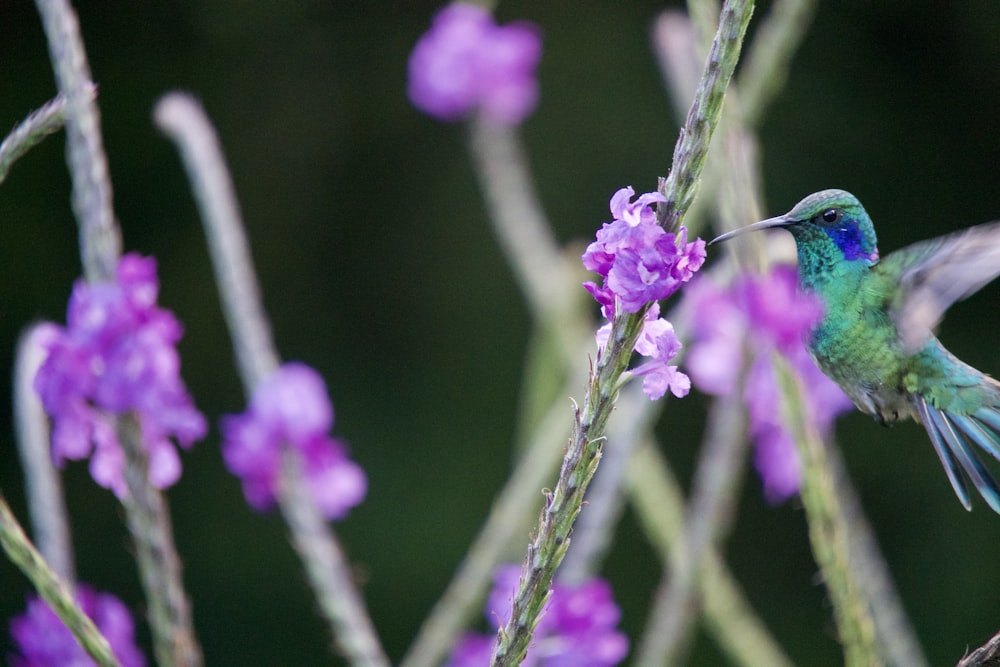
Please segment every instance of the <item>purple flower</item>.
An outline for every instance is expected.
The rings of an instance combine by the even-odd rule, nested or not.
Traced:
[[[41,598],[31,594],[28,599],[26,613],[11,620],[10,632],[19,653],[9,655],[10,664],[14,667],[88,667],[96,664],[83,650],[63,623]],[[145,658],[135,643],[133,622],[127,607],[113,595],[106,593],[99,593],[84,585],[79,585],[76,592],[77,600],[85,614],[90,617],[108,641],[115,656],[124,667],[146,667]]]
[[[186,448],[205,435],[207,422],[194,406],[179,374],[180,362],[176,347],[183,329],[172,313],[157,306],[158,284],[155,259],[132,253],[120,258],[116,282],[92,284],[77,280],[70,298],[65,329],[53,324],[40,326],[35,334],[47,355],[33,383],[53,421],[52,454],[57,463],[89,457],[93,479],[122,498],[127,492],[123,476],[124,456],[110,416],[133,412],[139,419],[143,444],[148,448],[150,481],[160,489],[174,484],[182,473],[180,461],[171,439]]]
[[[364,498],[367,488],[366,476],[360,466],[348,459],[344,443],[328,436],[333,424],[333,411],[323,379],[312,368],[300,363],[287,363],[255,389],[248,408],[243,414],[223,418],[221,425],[223,436],[223,457],[228,470],[242,479],[244,494],[249,504],[259,510],[269,509],[276,501],[282,461],[282,448],[287,445],[298,452],[303,462],[304,483],[308,493],[322,514],[331,519],[340,519]]]
[[[604,277],[602,286],[590,281],[583,285],[601,305],[604,316],[610,321],[619,307],[629,313],[635,313],[652,304],[647,311],[643,331],[636,343],[635,350],[650,360],[633,369],[633,375],[643,377],[643,390],[653,400],[660,398],[669,390],[677,397],[686,396],[691,386],[687,376],[668,363],[682,347],[670,323],[660,318],[658,300],[669,297],[700,268],[705,258],[705,246],[701,238],[688,244],[686,229],[682,227],[676,237],[658,226],[651,204],[665,201],[665,196],[655,192],[642,194],[633,201],[634,191],[630,186],[615,191],[610,201],[613,222],[604,224],[582,256],[584,267]],[[610,322],[597,331],[598,348],[603,351],[611,327]]]
[[[628,638],[616,629],[622,615],[614,601],[610,585],[602,579],[593,578],[579,586],[572,587],[555,584],[545,611],[538,623],[522,667],[608,667],[619,664],[629,652]],[[488,599],[486,611],[487,620],[494,628],[507,622],[510,615],[512,598],[518,586],[520,566],[510,565],[498,568],[494,580],[494,587]],[[489,664],[495,635],[470,634],[459,641],[452,651],[449,667],[476,667]]]
[[[660,308],[658,303],[654,303],[649,309],[646,314],[642,331],[634,346],[635,351],[649,360],[632,369],[632,375],[643,378],[643,391],[652,400],[659,400],[669,389],[674,396],[680,398],[688,394],[691,386],[688,376],[678,370],[677,366],[669,365],[668,362],[676,356],[682,346],[675,334],[673,326],[669,321],[659,317]],[[598,331],[598,345],[603,352],[611,327],[610,322]]]
[[[459,119],[478,109],[490,119],[508,125],[518,125],[535,109],[538,96],[538,86],[535,76],[535,70],[541,55],[541,39],[536,26],[522,22],[497,27],[488,11],[479,6],[457,2],[440,9],[434,18],[431,29],[419,39],[409,59],[408,92],[411,101],[419,109],[440,119],[450,121]]]
[[[748,410],[750,433],[755,443],[754,463],[762,478],[766,497],[773,502],[782,501],[799,491],[800,467],[792,436],[783,420],[781,396],[771,359],[773,352],[783,355],[808,389],[805,398],[807,413],[821,434],[829,433],[837,416],[853,405],[839,387],[817,368],[803,342],[822,317],[822,304],[814,297],[797,291],[795,267],[778,266],[765,276],[740,276],[726,291],[704,279],[693,283],[686,291],[686,307],[691,314],[694,337],[686,360],[692,378],[701,391],[715,395],[731,395],[736,389],[746,354],[750,356],[742,396]]]
[[[613,218],[612,222],[604,224],[582,257],[584,267],[599,274],[604,278],[602,286],[589,282],[583,285],[603,307],[606,316],[611,317],[618,305],[627,312],[635,313],[651,302],[669,297],[700,268],[705,258],[705,244],[700,238],[688,244],[686,230],[683,226],[676,237],[656,224],[655,214],[650,207],[653,203],[666,201],[662,194],[646,193],[631,201],[635,191],[630,187],[619,189],[611,198],[610,207]]]

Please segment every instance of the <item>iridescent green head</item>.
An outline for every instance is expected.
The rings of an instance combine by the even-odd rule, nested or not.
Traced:
[[[786,229],[792,233],[801,249],[803,245],[819,244],[826,245],[832,242],[839,250],[846,261],[862,260],[872,264],[878,261],[877,239],[871,220],[858,199],[844,190],[829,189],[814,193],[804,198],[787,213],[722,235],[713,240],[710,244],[724,241],[746,232],[779,227]]]

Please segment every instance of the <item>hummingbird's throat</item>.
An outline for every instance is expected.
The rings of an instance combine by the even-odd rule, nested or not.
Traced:
[[[852,261],[863,259],[873,263],[878,261],[879,257],[877,247],[868,239],[858,225],[848,225],[841,227],[835,227],[823,228],[826,233],[842,252],[845,260]]]

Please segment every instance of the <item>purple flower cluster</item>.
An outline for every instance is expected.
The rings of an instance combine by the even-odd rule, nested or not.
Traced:
[[[771,359],[773,352],[783,355],[808,389],[805,399],[807,413],[822,435],[829,432],[836,417],[853,406],[851,401],[836,384],[822,373],[811,359],[804,343],[812,328],[822,317],[822,304],[814,297],[798,291],[795,267],[777,266],[766,276],[742,275],[726,290],[706,280],[695,281],[685,292],[685,307],[691,315],[694,338],[687,357],[688,368],[697,388],[708,394],[729,396],[736,390],[741,370],[748,364],[743,391],[743,399],[748,409],[751,435],[755,443],[754,461],[763,481],[765,494],[771,502],[780,502],[798,492],[801,471],[792,435],[782,420],[781,395]]]
[[[691,386],[687,376],[669,363],[682,348],[669,321],[659,317],[658,300],[669,297],[701,267],[705,258],[705,243],[700,239],[687,243],[686,229],[682,227],[678,236],[667,232],[657,224],[651,204],[666,200],[660,193],[646,193],[631,201],[635,193],[630,186],[616,191],[609,202],[613,221],[604,224],[582,256],[584,267],[604,277],[602,285],[587,281],[584,286],[602,306],[602,312],[609,322],[597,332],[599,350],[605,349],[616,309],[620,308],[629,313],[636,313],[648,304],[653,303],[646,313],[642,332],[635,345],[635,351],[651,359],[632,370],[633,375],[643,377],[643,390],[653,400],[661,398],[668,389],[677,397],[685,397]]]
[[[476,5],[457,2],[442,8],[434,18],[431,29],[419,39],[409,59],[408,94],[413,104],[421,110],[442,120],[457,120],[478,109],[491,120],[508,125],[518,125],[535,109],[538,96],[538,86],[535,76],[535,70],[541,55],[541,38],[536,26],[526,23],[515,23],[498,27],[488,11]]]
[[[11,667],[88,667],[96,664],[79,645],[69,630],[41,598],[31,594],[28,599],[26,613],[11,620],[10,634],[20,653],[8,655]],[[133,621],[126,606],[116,596],[106,593],[99,593],[84,585],[79,585],[76,592],[76,598],[84,613],[93,620],[98,629],[108,641],[113,652],[123,667],[145,667],[146,659],[135,643]]]
[[[206,434],[206,421],[194,406],[179,374],[180,360],[175,346],[182,335],[182,327],[171,312],[157,307],[158,287],[155,259],[129,254],[122,257],[117,268],[116,282],[90,284],[80,280],[75,285],[69,302],[66,328],[46,324],[36,330],[47,355],[33,383],[48,414],[53,418],[52,452],[58,465],[67,459],[76,460],[90,456],[90,471],[95,481],[122,497],[127,493],[124,477],[124,455],[110,415],[133,413],[138,417],[143,444],[148,448],[150,481],[160,489],[174,484],[181,474],[181,463],[170,437],[186,448]]]
[[[661,193],[646,193],[631,201],[635,193],[631,186],[617,190],[610,200],[612,222],[604,224],[582,256],[584,267],[604,277],[602,286],[589,282],[583,285],[602,306],[606,317],[611,319],[618,304],[625,312],[636,313],[648,303],[669,297],[701,267],[706,256],[704,240],[698,239],[688,243],[686,229],[682,226],[677,237],[656,224],[656,218],[650,204],[666,201]]]
[[[324,382],[317,372],[302,363],[287,363],[271,377],[256,387],[247,410],[242,415],[224,417],[221,424],[223,439],[223,458],[230,472],[241,478],[245,496],[249,504],[260,511],[275,505],[282,466],[282,453],[285,446],[292,447],[302,457],[304,481],[308,493],[322,514],[331,519],[339,519],[364,499],[368,484],[363,470],[347,457],[345,444],[329,436],[334,415]]]
[[[577,587],[554,585],[548,605],[538,624],[522,667],[608,667],[619,664],[629,652],[628,638],[616,628],[622,614],[613,599],[610,585],[602,579],[594,578]],[[499,568],[494,579],[494,588],[487,601],[486,616],[488,621],[494,628],[509,621],[512,597],[518,586],[520,566],[510,565]],[[461,639],[452,651],[449,667],[478,667],[489,664],[495,635],[472,634]]]

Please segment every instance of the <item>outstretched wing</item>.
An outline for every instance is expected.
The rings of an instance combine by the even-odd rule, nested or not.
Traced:
[[[890,276],[898,277],[900,290],[890,306],[890,313],[907,348],[914,351],[922,345],[952,303],[971,295],[1000,274],[1000,220],[952,234],[917,243],[892,253],[882,261],[882,269]]]

